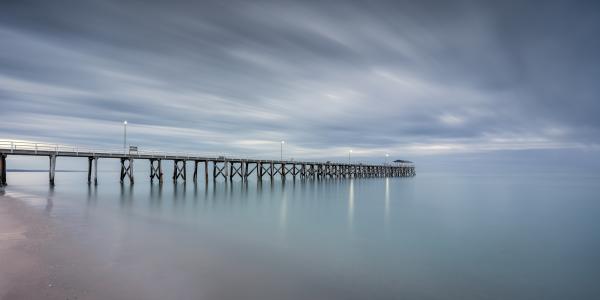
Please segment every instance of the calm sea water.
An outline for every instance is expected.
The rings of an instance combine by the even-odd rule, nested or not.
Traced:
[[[600,299],[600,182],[598,177],[549,175],[519,176],[455,176],[447,174],[421,174],[413,178],[335,180],[250,183],[173,184],[169,179],[162,186],[150,185],[144,174],[139,174],[135,185],[120,185],[116,173],[101,173],[98,187],[86,185],[86,173],[58,173],[54,190],[47,187],[47,173],[10,173],[6,195],[23,199],[56,225],[57,239],[50,247],[54,282],[93,295],[146,299],[514,299]]]

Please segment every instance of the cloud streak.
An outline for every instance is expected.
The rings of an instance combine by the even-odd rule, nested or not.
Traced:
[[[140,4],[117,1],[2,1],[0,13],[0,137],[106,145],[119,145],[121,120],[129,120],[133,141],[149,148],[168,147],[205,152],[247,153],[253,155],[277,155],[277,142],[284,139],[295,157],[344,157],[350,147],[365,157],[388,153],[416,156],[424,154],[523,149],[597,149],[599,144],[600,48],[600,9],[592,2],[475,2],[399,1],[371,3],[330,2],[326,3],[253,1],[192,3],[184,1],[152,2]]]

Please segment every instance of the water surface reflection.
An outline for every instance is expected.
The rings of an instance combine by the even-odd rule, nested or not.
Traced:
[[[289,181],[285,182],[201,182],[150,184],[140,179],[133,185],[103,180],[99,186],[89,186],[75,174],[61,174],[60,184],[50,190],[42,177],[39,184],[29,184],[34,176],[13,176],[6,193],[14,196],[37,195],[43,200],[38,209],[53,218],[69,237],[53,247],[58,250],[52,260],[63,267],[57,277],[66,284],[76,281],[99,294],[101,289],[89,282],[85,270],[96,270],[92,279],[114,287],[111,291],[134,298],[155,299],[184,298],[235,299],[479,299],[483,295],[496,295],[500,298],[530,298],[561,299],[600,295],[599,288],[589,280],[600,275],[593,263],[600,252],[600,239],[594,230],[600,205],[596,200],[600,189],[593,180],[571,184],[565,179],[525,185],[522,178],[471,178],[423,176],[412,178]],[[69,253],[68,258],[61,258],[61,253]],[[553,291],[546,294],[541,286]],[[115,297],[111,294],[101,294],[107,298]],[[548,272],[549,265],[557,272]]]

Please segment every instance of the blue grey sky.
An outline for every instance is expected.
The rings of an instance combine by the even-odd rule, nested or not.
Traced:
[[[163,149],[269,157],[279,157],[279,140],[286,140],[285,156],[297,158],[345,159],[350,148],[357,160],[381,161],[385,153],[433,166],[453,162],[487,165],[581,159],[576,165],[596,165],[600,144],[600,6],[594,1],[142,1],[49,1],[1,0],[0,5],[0,138],[121,148],[123,119],[128,121],[129,142],[145,149]]]

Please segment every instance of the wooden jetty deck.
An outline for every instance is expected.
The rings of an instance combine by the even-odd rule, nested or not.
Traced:
[[[88,162],[87,169],[88,183],[98,184],[97,168],[99,159],[120,159],[121,166],[120,179],[122,183],[126,180],[134,184],[134,160],[149,160],[149,175],[152,183],[155,179],[162,183],[164,179],[162,164],[163,159],[173,161],[173,170],[172,177],[173,181],[187,180],[187,163],[193,163],[193,174],[192,181],[197,182],[199,175],[199,164],[204,166],[204,180],[223,178],[230,181],[237,177],[244,181],[254,174],[260,182],[266,177],[272,181],[279,175],[282,181],[288,178],[313,179],[336,178],[381,177],[408,177],[416,175],[414,163],[409,162],[386,164],[352,163],[284,160],[270,160],[225,156],[200,155],[189,153],[172,153],[156,151],[144,151],[126,152],[125,150],[95,149],[84,147],[54,144],[13,141],[0,141],[0,186],[7,186],[7,167],[6,158],[10,155],[35,156],[45,156],[49,158],[49,183],[54,186],[57,161],[57,157],[76,157],[87,158]],[[212,168],[212,174],[208,171]]]

